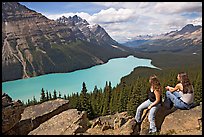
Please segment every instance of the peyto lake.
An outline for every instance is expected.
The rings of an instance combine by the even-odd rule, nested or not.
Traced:
[[[79,92],[81,92],[82,87],[82,83],[85,81],[88,92],[94,91],[93,90],[95,86],[95,85],[99,88],[104,88],[105,86],[106,81],[110,81],[112,86],[112,87],[117,85],[122,77],[128,75],[135,68],[140,66],[144,66],[154,68],[158,68],[151,64],[151,60],[147,59],[143,59],[137,58],[133,56],[129,56],[125,58],[118,58],[109,60],[107,63],[101,65],[97,65],[93,67],[86,69],[78,70],[73,72],[65,73],[57,73],[44,75],[26,79],[22,79],[13,81],[5,82],[2,83],[2,91],[8,94],[11,98],[15,100],[19,99],[25,102],[29,99],[32,99],[34,95],[38,101],[39,100],[42,87],[45,91],[47,90],[51,92],[53,96],[53,94],[54,88],[57,92],[57,96],[59,90],[62,95],[62,98],[64,94],[69,94]]]

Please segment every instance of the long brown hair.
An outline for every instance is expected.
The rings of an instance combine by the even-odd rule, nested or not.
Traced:
[[[189,93],[193,93],[193,88],[191,83],[188,77],[187,73],[183,72],[181,72],[177,75],[180,77],[180,81],[183,86],[183,92],[184,94]]]
[[[161,88],[162,90],[161,85],[156,75],[152,75],[151,77],[150,75],[149,82],[153,88],[153,90],[157,90],[157,91],[161,92]]]

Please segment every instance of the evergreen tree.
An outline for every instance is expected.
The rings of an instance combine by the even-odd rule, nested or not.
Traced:
[[[57,94],[56,90],[54,90],[53,99],[57,99]]]
[[[35,97],[36,96],[33,96],[33,100],[32,104],[36,105],[37,103],[38,105],[38,102]]]
[[[118,109],[117,105],[118,103],[117,104],[118,100],[118,90],[115,88],[113,88],[111,97],[110,102],[110,114],[112,114],[116,113]]]
[[[130,99],[127,104],[127,111],[129,115],[134,116],[135,116],[137,107],[143,102],[141,102],[141,98],[140,89],[141,91],[139,84],[138,86],[138,82],[136,86],[135,84],[135,89],[133,86],[131,90],[131,95]]]
[[[99,102],[98,98],[99,94],[98,95],[99,91],[97,87],[98,86],[95,86],[93,92],[94,93],[90,93],[90,98],[91,106],[93,110],[94,114],[94,116],[98,116],[99,114]]]
[[[197,74],[197,77],[194,83],[194,94],[195,98],[194,96],[195,103],[199,103],[202,102],[202,77],[201,79],[202,75],[203,74]]]
[[[26,104],[26,106],[28,106],[32,103],[31,102],[29,98]]]
[[[67,98],[65,93],[64,96],[65,101]]]
[[[106,80],[106,85],[104,89],[104,96],[103,100],[104,100],[102,115],[105,115],[110,114],[110,106],[109,106],[111,94],[112,87],[111,86],[111,82],[109,82],[109,86]]]
[[[119,101],[119,105],[118,112],[121,112],[126,111],[127,102],[128,100],[128,96],[127,96],[125,88],[126,88],[126,84],[127,83],[123,82],[123,86],[122,91],[120,91]]]
[[[61,94],[59,90],[58,98],[61,98]]]
[[[89,100],[87,93],[87,91],[86,86],[84,81],[82,85],[82,90],[80,95],[80,99],[81,107],[82,111],[86,111],[88,116],[88,118],[93,118],[94,117],[93,112],[90,101]]]
[[[43,88],[42,87],[41,94],[40,102],[42,102],[46,101],[45,92]]]
[[[74,108],[81,111],[81,106],[79,98],[79,96],[78,92],[76,93],[72,93],[72,94],[69,98],[69,103],[71,108]]]
[[[47,90],[46,92],[46,101],[50,100],[49,99],[49,95]]]
[[[52,98],[51,92],[49,90],[49,100],[53,99]]]

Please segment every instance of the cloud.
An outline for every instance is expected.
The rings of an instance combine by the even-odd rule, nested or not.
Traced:
[[[93,22],[101,24],[112,23],[122,22],[126,22],[130,20],[132,16],[133,17],[134,16],[135,18],[134,13],[134,11],[130,9],[124,9],[122,8],[117,10],[113,8],[108,8],[110,9],[102,10],[98,13],[92,15],[94,16],[92,16],[90,21]]]
[[[192,20],[188,20],[186,21],[190,24],[198,25],[202,25],[202,17],[197,17],[199,18],[196,18]]]
[[[159,13],[166,14],[178,13],[189,12],[202,12],[202,3],[200,2],[160,2],[159,4],[158,2],[154,8],[155,11]]]
[[[95,5],[100,6],[105,8],[91,15],[91,14],[84,12],[75,12],[59,14],[45,14],[48,18],[52,19],[56,19],[64,15],[65,17],[77,15],[86,20],[92,25],[97,24],[101,25],[108,33],[112,38],[119,42],[124,42],[135,37],[139,35],[156,34],[166,33],[172,31],[176,29],[180,29],[184,26],[189,23],[193,23],[195,25],[202,25],[202,2],[92,2],[93,6]]]

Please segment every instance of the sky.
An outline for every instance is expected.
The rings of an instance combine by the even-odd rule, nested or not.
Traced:
[[[84,19],[88,21],[90,25],[98,24],[105,29],[108,34],[115,40],[122,43],[132,40],[136,37],[140,35],[157,35],[166,33],[172,31],[179,30],[187,24],[202,25],[202,2],[20,2],[20,4],[24,5],[30,9],[34,10],[41,13],[45,16],[50,19],[56,19],[62,16],[67,17],[77,15]]]

